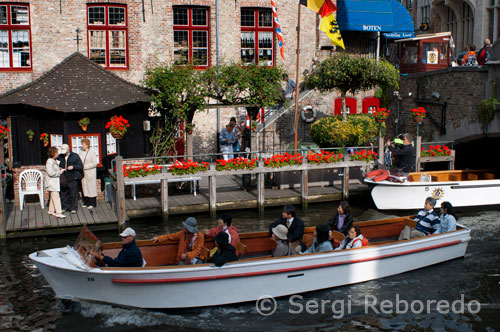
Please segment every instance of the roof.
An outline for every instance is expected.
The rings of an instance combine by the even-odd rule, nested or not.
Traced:
[[[149,102],[148,89],[127,81],[90,60],[79,52],[75,52],[36,80],[0,95],[0,104],[6,105],[11,104],[23,104],[63,112],[98,112],[107,111],[128,104],[139,102]]]

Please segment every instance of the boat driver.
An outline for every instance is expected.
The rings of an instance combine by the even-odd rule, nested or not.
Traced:
[[[102,253],[98,252],[94,254],[95,259],[98,266],[118,267],[142,267],[144,263],[141,252],[135,241],[136,236],[136,232],[131,227],[127,227],[123,232],[119,234],[122,240],[122,249],[119,253],[116,259],[114,259],[108,256],[102,255]]]

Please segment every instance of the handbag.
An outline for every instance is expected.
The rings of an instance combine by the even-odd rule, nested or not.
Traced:
[[[62,173],[60,177],[60,189],[63,190],[67,188],[68,186],[67,179],[65,175],[65,173]]]

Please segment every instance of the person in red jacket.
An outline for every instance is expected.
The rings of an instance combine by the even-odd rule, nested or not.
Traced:
[[[218,226],[214,228],[209,229],[205,229],[204,234],[206,236],[213,238],[220,232],[226,232],[229,237],[229,242],[232,246],[236,248],[237,244],[240,240],[237,228],[232,225],[232,217],[228,214],[222,214],[218,219]]]

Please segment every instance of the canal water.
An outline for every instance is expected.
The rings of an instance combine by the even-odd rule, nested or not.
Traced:
[[[125,308],[87,302],[64,304],[57,300],[41,274],[27,256],[33,251],[73,244],[77,235],[70,235],[9,240],[7,246],[1,249],[0,274],[0,331],[138,331],[142,332],[159,331],[354,331],[500,331],[500,207],[461,210],[458,222],[470,228],[472,237],[465,257],[414,271],[373,281],[288,297],[254,303],[185,310],[154,311]],[[263,231],[281,213],[279,208],[267,208],[263,217],[251,210],[233,211],[233,223],[242,231]],[[176,231],[181,228],[182,217],[174,217],[166,223],[154,218],[133,221],[129,224],[137,230],[139,239],[147,239],[159,234]],[[365,194],[350,199],[356,221],[369,220],[409,214],[414,211],[384,213],[375,210],[369,196]],[[298,210],[298,214],[308,227],[326,222],[336,209],[336,203],[312,204],[307,211]],[[98,232],[97,236],[103,241],[119,241],[116,232]],[[201,229],[216,225],[205,215],[196,215]],[[236,288],[226,292],[238,292]]]

